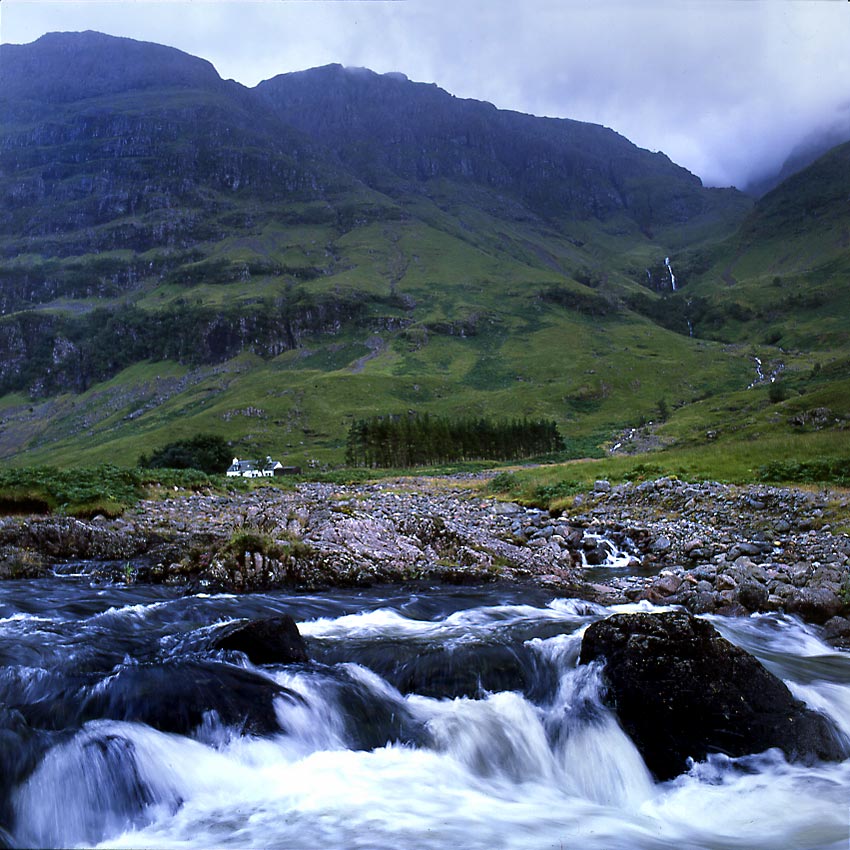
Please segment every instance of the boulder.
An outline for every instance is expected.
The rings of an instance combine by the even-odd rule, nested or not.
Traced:
[[[109,676],[93,688],[87,689],[79,706],[73,705],[77,690],[66,698],[65,717],[48,709],[50,718],[40,718],[42,723],[50,723],[56,727],[81,725],[90,720],[105,718],[123,721],[144,723],[160,731],[188,735],[198,729],[210,713],[214,713],[224,725],[237,728],[245,734],[268,735],[282,731],[273,703],[278,697],[292,703],[304,701],[296,693],[255,672],[215,662],[171,662],[128,666]],[[28,707],[22,713],[37,713],[32,719],[37,721],[39,706]]]
[[[652,588],[663,596],[671,596],[680,590],[682,583],[682,579],[671,573],[663,573],[653,581]]]
[[[20,782],[32,772],[50,743],[47,732],[32,729],[19,711],[0,705],[0,847],[10,847],[14,845],[4,843],[4,838],[12,829],[14,817],[13,790]]]
[[[590,626],[583,637],[580,663],[604,660],[605,701],[615,710],[625,731],[631,736],[649,768],[660,781],[672,778],[688,769],[688,759],[701,760],[714,751],[735,757],[779,747],[790,760],[838,760],[847,757],[847,746],[829,720],[795,699],[782,681],[765,669],[753,656],[722,638],[710,623],[682,612],[615,615]]]
[[[599,540],[588,539],[584,540],[585,558],[586,563],[590,566],[596,566],[604,564],[613,551],[612,545],[607,540]]]
[[[405,695],[414,693],[438,699],[467,697],[478,698],[488,692],[511,690],[526,691],[535,676],[534,655],[526,646],[482,643],[477,641],[451,646],[425,646],[417,642],[388,639],[377,642],[368,642],[362,645],[351,643],[339,648],[323,648],[318,650],[318,661],[330,665],[346,662],[353,662],[368,668],[378,674]],[[549,636],[545,629],[542,634]]]
[[[296,623],[291,615],[282,615],[274,617],[240,623],[233,627],[225,627],[224,633],[216,636],[212,642],[211,648],[217,650],[234,650],[243,652],[253,664],[283,664],[309,661],[306,643],[300,633]]]
[[[803,587],[798,589],[794,589],[786,602],[785,608],[788,613],[798,615],[807,621],[819,624],[824,624],[832,618],[842,613],[844,606],[839,596],[826,587]]]
[[[746,581],[740,587],[738,591],[738,602],[750,611],[766,611],[769,607],[768,602],[769,594],[765,586],[756,581]]]
[[[717,593],[710,589],[699,589],[689,600],[687,606],[692,613],[697,614],[711,613],[715,611],[718,605],[719,598]]]
[[[824,624],[824,639],[833,646],[844,649],[850,649],[850,619],[843,617],[833,617]]]
[[[651,545],[650,548],[653,553],[660,554],[668,552],[671,547],[671,541],[667,536],[661,535],[654,540]]]

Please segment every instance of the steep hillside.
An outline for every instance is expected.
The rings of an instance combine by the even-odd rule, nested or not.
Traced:
[[[745,245],[747,229],[723,244],[748,212],[751,202],[735,191],[706,190],[692,174],[603,127],[501,111],[404,78],[333,66],[275,78],[252,90],[221,80],[208,63],[167,48],[87,33],[49,35],[32,45],[0,47],[0,282],[0,456],[15,462],[83,463],[106,459],[127,463],[170,440],[206,430],[227,437],[237,454],[276,454],[296,462],[341,463],[346,429],[356,417],[416,410],[440,413],[555,418],[570,436],[603,440],[622,429],[746,388],[753,379],[752,351],[724,343],[735,334],[684,315],[696,303],[725,310],[709,270]],[[760,205],[749,220],[753,251],[766,242],[757,222],[770,211]]]
[[[658,432],[659,437],[681,441],[704,432],[734,434],[735,446],[720,440],[716,448],[732,455],[758,455],[781,462],[784,457],[840,457],[845,464],[850,450],[850,225],[850,142],[835,148],[761,198],[734,236],[713,246],[705,246],[680,255],[679,289],[653,301],[633,299],[633,305],[669,328],[726,343],[752,360],[752,381],[747,390],[702,401],[684,410]]]
[[[850,314],[850,142],[834,149],[760,199],[735,236],[716,248],[709,268],[696,278],[695,285],[682,295],[703,300],[692,303],[694,324],[707,335],[729,340],[757,340],[786,348],[828,353],[844,351],[850,347],[850,329],[845,318]]]

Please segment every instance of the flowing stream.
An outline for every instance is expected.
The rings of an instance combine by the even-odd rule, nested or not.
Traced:
[[[275,847],[296,850],[376,848],[518,848],[653,848],[847,848],[850,813],[850,763],[803,766],[771,752],[734,760],[716,755],[666,784],[654,782],[633,744],[600,700],[600,668],[577,666],[582,631],[614,610],[532,589],[413,587],[308,595],[186,596],[166,587],[93,585],[84,574],[34,582],[12,581],[0,585],[0,840],[12,847]],[[724,635],[755,654],[809,704],[829,714],[850,736],[850,657],[822,644],[816,628],[772,615],[714,622]],[[265,617],[285,612],[295,616],[313,659],[309,664],[254,667],[240,653],[209,650],[211,636],[233,619]]]

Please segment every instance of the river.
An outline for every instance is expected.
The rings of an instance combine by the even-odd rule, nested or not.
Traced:
[[[583,629],[617,610],[522,587],[455,588],[418,586],[296,595],[281,592],[247,595],[183,595],[174,588],[96,584],[83,574],[0,584],[0,816],[0,843],[15,847],[273,847],[297,850],[377,848],[495,850],[658,848],[848,848],[850,812],[850,764],[789,764],[775,751],[733,760],[715,755],[671,782],[654,783],[636,749],[600,700],[600,669],[576,665]],[[822,643],[816,628],[779,615],[712,621],[725,636],[753,653],[810,705],[827,713],[850,736],[850,657]],[[239,653],[210,651],[209,638],[231,620],[285,613],[295,616],[313,659],[309,664],[255,668]]]

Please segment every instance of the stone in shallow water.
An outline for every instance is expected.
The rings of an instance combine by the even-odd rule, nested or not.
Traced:
[[[242,651],[253,664],[281,664],[308,661],[307,646],[297,627],[295,620],[289,614],[281,616],[249,621],[227,629],[225,634],[216,637],[211,645],[213,649]]]
[[[615,709],[626,732],[631,736],[651,771],[663,781],[686,771],[688,758],[701,760],[714,751],[737,757],[778,747],[792,760],[839,760],[847,757],[847,746],[829,720],[795,699],[782,681],[766,670],[753,656],[721,637],[711,624],[684,613],[615,615],[590,626],[582,639],[581,663],[605,659],[606,702]]]

